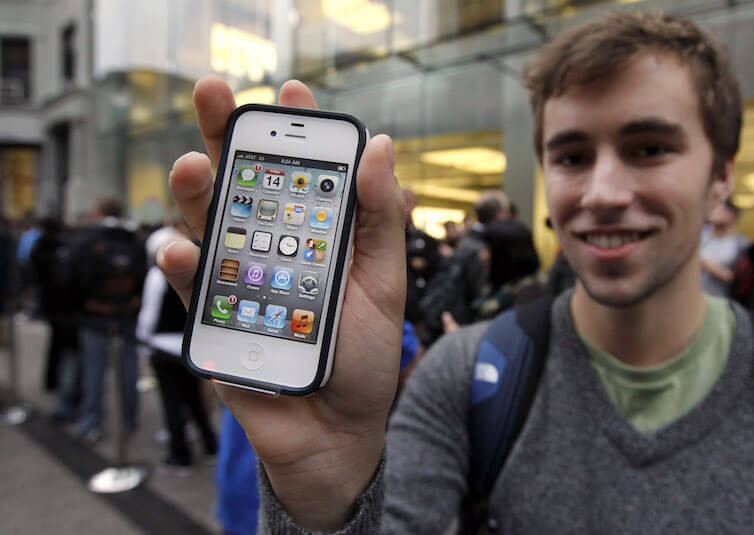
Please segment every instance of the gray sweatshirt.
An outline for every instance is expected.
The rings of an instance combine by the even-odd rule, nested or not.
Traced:
[[[577,334],[569,311],[569,292],[556,300],[552,313],[552,331],[547,364],[529,416],[491,495],[490,508],[505,534],[558,533],[754,533],[754,382],[752,363],[753,331],[746,311],[735,305],[736,328],[728,363],[717,384],[701,403],[670,425],[648,435],[638,432],[609,400]],[[456,515],[467,490],[470,448],[467,427],[470,383],[477,347],[488,323],[463,328],[437,342],[423,359],[408,384],[390,423],[384,462],[355,506],[353,520],[337,534],[442,534]],[[261,469],[262,533],[306,533],[295,526],[275,498]]]

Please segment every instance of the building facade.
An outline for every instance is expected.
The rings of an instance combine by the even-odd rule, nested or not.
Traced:
[[[523,66],[542,44],[567,27],[608,9],[660,9],[691,18],[716,35],[729,48],[747,106],[734,201],[745,209],[754,207],[754,63],[747,58],[754,40],[754,0],[665,0],[627,1],[573,0],[101,0],[7,0],[0,4],[0,27],[2,74],[0,118],[0,165],[3,213],[7,216],[58,213],[71,220],[88,211],[99,196],[116,195],[126,200],[133,219],[154,223],[173,212],[165,181],[174,159],[188,150],[204,150],[191,103],[192,84],[202,75],[213,72],[225,78],[236,93],[238,102],[274,102],[278,87],[288,78],[297,77],[311,86],[321,107],[349,112],[361,117],[373,133],[387,133],[395,139],[397,176],[402,185],[416,191],[420,202],[416,223],[436,233],[444,220],[461,220],[483,189],[503,187],[517,206],[521,218],[533,226],[540,251],[548,258],[556,246],[553,235],[544,227],[546,208],[532,142],[532,125],[521,75]],[[754,211],[744,211],[743,224],[754,232]]]

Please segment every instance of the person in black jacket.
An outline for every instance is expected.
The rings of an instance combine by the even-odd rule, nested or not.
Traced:
[[[83,367],[84,390],[78,432],[87,442],[96,442],[102,436],[102,400],[110,337],[116,337],[119,341],[121,367],[123,416],[126,431],[133,431],[137,425],[138,399],[136,387],[138,372],[135,331],[136,319],[140,308],[142,291],[146,270],[146,254],[144,245],[136,234],[134,227],[121,219],[122,209],[120,202],[114,198],[100,201],[93,213],[95,224],[86,234],[77,250],[74,270],[82,305],[82,319],[80,333],[80,344]]]

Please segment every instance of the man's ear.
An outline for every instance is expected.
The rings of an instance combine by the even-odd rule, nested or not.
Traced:
[[[728,200],[734,189],[735,183],[734,160],[730,159],[725,164],[721,175],[714,178],[711,187],[712,193],[716,200],[724,202],[724,201]]]

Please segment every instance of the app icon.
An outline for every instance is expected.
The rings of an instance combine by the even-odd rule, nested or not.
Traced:
[[[269,252],[271,247],[272,235],[271,233],[263,231],[254,231],[252,238],[251,249],[258,252]]]
[[[294,171],[291,176],[291,183],[289,189],[290,191],[300,193],[305,193],[310,190],[311,180],[311,174],[307,172],[303,171]]]
[[[320,283],[320,274],[315,272],[305,271],[300,274],[298,285],[299,292],[310,295],[315,295],[319,293]]]
[[[232,316],[233,305],[236,303],[237,299],[234,295],[229,296],[215,295],[213,298],[213,302],[211,310],[211,316],[220,319],[228,319]]]
[[[326,249],[327,241],[311,238],[310,238],[306,240],[304,255],[304,259],[319,263],[324,262],[326,254]]]
[[[264,171],[263,187],[267,189],[276,190],[281,190],[284,183],[285,173],[282,169],[269,168]]]
[[[261,163],[257,163],[252,165],[243,165],[239,167],[236,173],[237,184],[241,186],[252,187],[257,185],[258,174],[262,171],[263,167]]]
[[[257,321],[260,306],[258,302],[246,300],[241,300],[239,304],[237,316],[238,321],[255,324]]]
[[[265,313],[264,325],[272,328],[281,329],[285,327],[285,321],[287,313],[286,307],[269,304],[266,308]]]
[[[237,260],[227,258],[223,258],[221,261],[218,272],[218,278],[225,281],[229,281],[233,282],[238,280],[240,269],[240,262]]]
[[[263,285],[265,278],[265,273],[266,267],[264,264],[253,262],[249,262],[245,273],[244,280],[247,284],[258,286]]]
[[[293,269],[279,266],[274,268],[271,284],[271,287],[278,289],[285,290],[291,290],[294,273]]]
[[[258,205],[257,215],[257,219],[267,221],[274,221],[277,215],[278,203],[277,201],[267,200],[261,200]]]
[[[284,210],[284,222],[289,225],[303,225],[305,218],[306,209],[305,205],[298,203],[286,203]]]
[[[296,255],[298,248],[299,242],[298,237],[287,235],[283,235],[280,239],[278,246],[278,251],[280,255],[292,257]]]
[[[316,191],[319,195],[324,196],[330,197],[336,195],[339,179],[337,176],[331,175],[319,175],[316,187]]]
[[[294,332],[302,333],[306,334],[311,333],[314,321],[314,313],[307,310],[295,309],[292,316],[291,329]]]
[[[235,195],[232,202],[231,209],[231,215],[237,217],[246,218],[251,215],[252,199],[251,197],[240,195]]]
[[[226,233],[225,240],[225,247],[232,249],[243,249],[245,245],[246,235],[246,231],[244,228],[236,227],[229,227]]]
[[[310,224],[311,228],[322,229],[326,229],[330,228],[332,221],[332,209],[324,207],[315,207],[312,211],[310,218]]]

